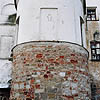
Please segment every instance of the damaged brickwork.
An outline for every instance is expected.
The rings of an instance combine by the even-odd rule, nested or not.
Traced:
[[[18,45],[13,49],[13,65],[12,80],[12,84],[11,91],[10,100],[90,100],[90,96],[91,92],[89,81],[89,76],[87,62],[88,58],[88,54],[86,50],[82,47],[78,45],[69,43],[65,43],[59,42],[60,43],[54,42],[29,42],[31,43],[26,43]]]

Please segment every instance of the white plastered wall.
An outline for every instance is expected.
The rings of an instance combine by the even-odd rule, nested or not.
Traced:
[[[6,54],[9,55],[10,55],[11,52],[1,52],[2,51],[1,49],[5,49],[4,48],[7,47],[6,49],[10,49],[9,48],[8,44],[5,44],[10,41],[8,41],[11,36],[13,40],[14,41],[16,37],[15,30],[16,32],[15,25],[11,25],[7,24],[7,22],[9,15],[15,14],[16,12],[15,8],[14,7],[14,0],[0,0],[0,49],[0,53],[1,53],[0,56],[0,88],[8,88],[9,86],[8,81],[11,80],[11,72],[12,62],[7,59],[6,58]],[[4,44],[3,46],[3,41],[5,41]],[[5,40],[6,38],[7,40],[7,41]],[[6,24],[8,25],[5,25]],[[2,38],[3,37],[5,38]]]
[[[47,41],[45,40],[54,41],[65,41],[70,42],[77,43],[81,45],[81,38],[80,21],[80,15],[84,20],[83,11],[83,6],[81,2],[81,0],[47,0],[29,0],[31,1],[20,0],[18,4],[18,16],[20,16],[19,26],[18,39],[18,44],[20,43],[32,41]],[[41,17],[43,13],[41,13],[41,8],[42,10],[44,9],[56,9],[56,11],[54,11],[52,10],[52,14],[54,12],[58,13],[54,16],[58,16],[54,19],[57,20],[57,24],[55,25],[56,29],[57,30],[53,32],[51,29],[51,33],[50,35],[50,31],[46,32],[50,29],[50,25],[53,26],[50,24],[45,24],[45,16],[44,19],[44,25],[42,22],[42,26],[41,25]],[[83,31],[83,37],[85,37],[85,33],[84,28]],[[83,38],[85,44],[85,38],[84,39]],[[45,31],[40,31],[43,30],[44,29]],[[41,26],[42,28],[41,30]],[[46,13],[46,10],[45,11]],[[43,19],[42,21],[43,22]]]

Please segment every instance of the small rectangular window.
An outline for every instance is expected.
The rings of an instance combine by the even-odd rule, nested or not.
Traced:
[[[94,41],[96,40],[90,42],[91,48],[91,60],[94,61],[100,61],[100,41]]]
[[[87,7],[87,19],[88,21],[92,21],[96,20],[96,7]]]

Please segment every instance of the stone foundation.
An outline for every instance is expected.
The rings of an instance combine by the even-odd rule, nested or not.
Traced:
[[[13,67],[12,80],[12,84],[10,100],[90,100],[90,91],[91,91],[89,82],[88,65],[87,67],[88,54],[86,50],[82,47],[78,45],[69,43],[57,42],[29,42],[31,43],[26,43],[18,45],[13,49]]]

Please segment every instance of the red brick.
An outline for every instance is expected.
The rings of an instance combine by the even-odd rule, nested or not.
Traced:
[[[78,82],[78,80],[76,79],[74,79],[74,82]]]
[[[35,85],[36,89],[40,89],[40,85],[37,84]]]
[[[61,56],[59,57],[63,59],[64,57],[65,56]]]
[[[45,73],[44,78],[48,78],[48,75],[46,74]]]
[[[48,59],[49,62],[54,62],[54,59]]]
[[[36,58],[42,58],[43,56],[43,54],[38,54],[37,53]]]
[[[33,84],[35,80],[33,78],[30,83]]]
[[[70,60],[71,63],[76,64],[79,62],[76,60]]]
[[[71,54],[71,56],[75,56],[75,54]]]
[[[69,71],[67,71],[67,75],[70,75],[72,73]]]

